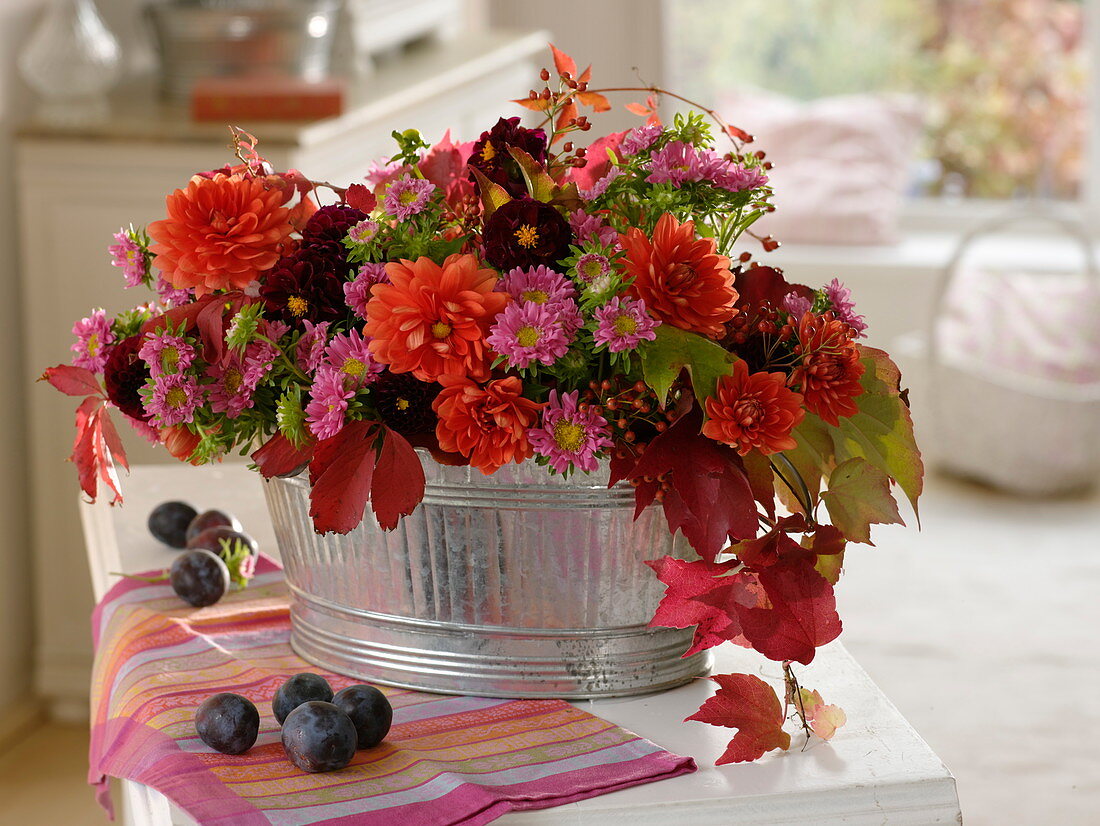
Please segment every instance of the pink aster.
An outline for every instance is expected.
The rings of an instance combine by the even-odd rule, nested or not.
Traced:
[[[372,220],[366,219],[359,222],[350,228],[348,232],[348,237],[354,242],[358,244],[366,244],[373,240],[377,236],[379,229],[379,224]]]
[[[166,308],[170,309],[184,305],[193,301],[193,293],[191,289],[178,289],[164,279],[163,275],[158,275],[155,288],[159,296],[160,303]]]
[[[317,370],[323,358],[327,337],[328,322],[322,322],[315,324],[307,319],[302,321],[306,331],[299,338],[296,348],[296,359],[299,367],[305,372],[311,374]]]
[[[166,427],[189,423],[193,420],[194,412],[201,402],[201,391],[194,377],[186,374],[163,374],[155,378],[151,394],[144,400],[144,408],[156,421],[159,426]]]
[[[407,174],[389,184],[383,199],[384,210],[399,221],[403,221],[423,211],[436,188],[430,181],[414,178]]]
[[[598,466],[597,454],[612,447],[607,421],[587,406],[584,410],[578,409],[578,391],[563,394],[559,401],[557,391],[551,389],[548,402],[542,412],[542,427],[529,429],[527,433],[528,439],[537,454],[547,458],[551,467],[559,473],[564,473],[571,465],[586,472],[595,471]]]
[[[851,299],[851,290],[845,286],[835,277],[831,282],[824,287],[824,292],[832,305],[835,316],[853,329],[859,337],[866,337],[865,331],[867,327],[864,316],[854,313],[855,306]]]
[[[625,159],[631,157],[649,148],[663,132],[663,127],[659,124],[654,123],[636,127],[630,130],[624,138],[619,147],[619,151]]]
[[[134,239],[128,231],[121,230],[113,235],[117,243],[109,246],[108,250],[112,258],[111,265],[122,268],[127,287],[134,287],[143,283],[148,271],[145,250]]]
[[[692,145],[681,141],[673,141],[652,154],[650,165],[650,172],[645,181],[652,183],[670,183],[676,187],[681,187],[685,182],[702,180],[705,176],[704,159]]]
[[[340,432],[345,422],[345,415],[349,401],[354,395],[354,390],[346,388],[343,376],[339,370],[327,366],[319,369],[310,390],[311,399],[305,407],[306,419],[311,433],[318,439],[330,438]]]
[[[358,389],[374,382],[385,367],[374,359],[368,349],[369,339],[364,340],[357,329],[351,329],[348,333],[335,335],[326,349],[324,363],[341,374],[349,388]]]
[[[361,318],[366,320],[366,305],[371,296],[371,288],[377,283],[389,283],[389,277],[386,272],[384,263],[367,263],[362,265],[356,277],[343,285],[345,300],[349,308]]]
[[[784,308],[796,321],[812,308],[812,300],[801,296],[797,293],[792,291],[784,297]]]
[[[586,253],[578,257],[574,270],[578,278],[588,284],[596,283],[598,279],[605,279],[611,275],[612,271],[611,263],[607,256],[596,253]]]
[[[606,247],[618,247],[618,234],[615,229],[604,224],[598,216],[589,214],[579,209],[571,213],[568,219],[577,244],[584,244],[594,241]]]
[[[82,319],[74,324],[72,332],[78,339],[70,348],[74,355],[72,363],[76,366],[98,373],[102,371],[109,355],[109,346],[116,341],[103,309],[95,309],[90,316]]]
[[[195,358],[196,352],[193,346],[180,336],[164,333],[149,333],[137,355],[148,364],[153,377],[186,371]]]
[[[761,187],[769,181],[768,177],[760,167],[747,167],[732,161],[728,161],[709,178],[719,187],[734,192],[746,191]]]
[[[579,191],[580,197],[586,200],[593,200],[603,195],[613,181],[625,174],[620,168],[612,166],[605,175],[596,181],[590,189]]]
[[[611,353],[615,353],[635,349],[642,340],[654,341],[656,337],[655,329],[661,322],[649,316],[643,300],[636,300],[629,297],[616,297],[595,311],[594,316],[598,324],[593,336],[596,345],[606,345]]]
[[[573,286],[564,276],[544,265],[540,265],[530,268],[513,268],[497,283],[495,290],[499,292],[507,292],[518,302],[532,302],[538,304],[555,304],[565,299],[576,297],[576,292]]]
[[[560,320],[557,307],[527,302],[529,303],[511,303],[497,316],[486,341],[499,354],[507,358],[509,367],[523,369],[536,361],[544,365],[551,365],[568,350],[572,333]]]
[[[270,369],[275,349],[263,342],[253,342],[246,350],[244,356],[231,351],[221,364],[210,365],[206,371],[206,376],[214,380],[208,387],[210,408],[213,412],[224,413],[231,419],[238,417],[245,410],[254,407],[254,394],[258,385]]]

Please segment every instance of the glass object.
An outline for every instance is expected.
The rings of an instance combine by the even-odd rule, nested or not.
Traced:
[[[53,0],[17,60],[22,79],[39,95],[38,115],[47,122],[59,125],[76,125],[104,120],[109,110],[106,94],[118,82],[121,72],[119,43],[100,16],[93,0]]]

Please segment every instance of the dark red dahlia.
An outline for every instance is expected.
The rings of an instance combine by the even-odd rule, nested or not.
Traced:
[[[302,232],[302,245],[313,249],[322,248],[327,253],[346,261],[347,250],[343,241],[351,227],[368,217],[364,212],[344,204],[336,204],[320,208],[311,216]]]
[[[485,224],[483,240],[485,259],[503,272],[515,267],[556,266],[557,262],[568,257],[570,253],[569,246],[573,238],[569,224],[554,207],[536,200],[523,198],[511,201],[498,208]]]
[[[547,142],[545,132],[541,129],[530,129],[519,125],[520,117],[507,118],[502,118],[488,131],[484,132],[474,145],[472,153],[467,162],[468,166],[477,169],[488,178],[503,187],[515,197],[527,195],[527,188],[521,170],[508,151],[509,146],[520,147],[542,165],[547,160]]]
[[[334,321],[345,317],[349,312],[342,287],[345,281],[341,259],[325,253],[323,249],[304,247],[293,254],[282,258],[268,273],[260,290],[260,296],[270,317],[277,317],[292,325],[307,319],[313,322]]]
[[[382,422],[404,436],[435,432],[437,417],[431,405],[442,388],[439,384],[422,382],[409,373],[392,373],[386,370],[372,387],[375,404]]]
[[[113,347],[104,368],[104,380],[108,398],[123,414],[147,423],[151,417],[144,408],[140,391],[150,377],[150,370],[145,361],[138,356],[142,343],[143,336],[139,334],[122,340]]]

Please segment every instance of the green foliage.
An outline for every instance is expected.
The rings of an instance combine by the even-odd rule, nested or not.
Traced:
[[[890,492],[889,479],[882,470],[859,457],[854,457],[837,466],[830,476],[828,490],[820,494],[828,509],[833,525],[841,531],[848,540],[870,544],[870,524],[904,524],[897,510],[897,504]]]
[[[263,303],[257,303],[243,306],[233,317],[226,332],[226,344],[232,349],[243,353],[246,348],[253,340],[257,332],[260,321],[263,317]]]
[[[112,322],[111,329],[118,341],[137,334],[145,323],[153,317],[153,313],[147,306],[140,306],[119,313]]]
[[[390,158],[390,163],[397,162],[415,168],[419,162],[421,150],[431,148],[417,129],[409,129],[402,132],[394,131],[390,134],[398,145],[398,152]]]
[[[718,379],[724,375],[731,375],[736,357],[714,342],[699,335],[665,324],[657,328],[655,341],[642,341],[637,350],[640,357],[645,382],[656,394],[662,405],[667,401],[669,391],[682,370],[688,371],[696,397],[702,407],[704,400],[714,394]]]

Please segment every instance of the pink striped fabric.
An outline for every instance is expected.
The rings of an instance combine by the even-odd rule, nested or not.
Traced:
[[[444,696],[383,687],[394,708],[394,726],[381,746],[360,752],[345,770],[322,774],[302,773],[285,757],[270,704],[277,687],[292,674],[309,670],[324,675],[336,690],[356,681],[309,665],[290,651],[287,592],[280,568],[263,557],[248,591],[231,594],[214,606],[199,610],[183,605],[167,585],[127,580],[114,586],[92,614],[96,653],[92,690],[92,728],[89,781],[96,786],[98,799],[111,812],[107,776],[131,779],[156,789],[202,824],[296,826],[319,823],[346,826],[485,824],[512,810],[544,808],[694,771],[694,760],[669,753],[642,738],[558,700],[507,700]],[[262,714],[258,743],[242,756],[217,754],[195,736],[194,711],[207,696],[227,690],[249,697]]]

